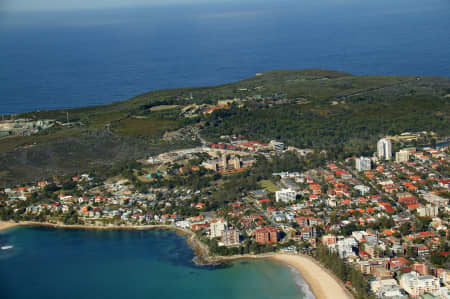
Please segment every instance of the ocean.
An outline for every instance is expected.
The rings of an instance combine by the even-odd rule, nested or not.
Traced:
[[[143,92],[160,89],[222,84],[246,78],[267,70],[280,69],[326,68],[358,74],[450,76],[450,17],[450,2],[446,0],[376,0],[361,1],[351,0],[259,0],[235,1],[211,1],[207,4],[162,5],[150,7],[134,7],[114,9],[42,12],[16,12],[0,11],[0,114],[105,104],[127,99]]]
[[[272,261],[262,260],[240,260],[221,267],[197,266],[192,262],[193,250],[186,243],[186,238],[169,230],[121,231],[69,230],[39,227],[19,227],[0,233],[0,243],[14,245],[13,249],[0,252],[0,296],[5,299],[36,298],[94,299],[103,298],[193,298],[197,299],[208,298],[280,298],[284,299],[297,298],[314,298],[298,271],[289,267]]]

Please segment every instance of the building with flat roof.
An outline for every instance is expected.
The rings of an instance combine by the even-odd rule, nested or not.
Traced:
[[[377,280],[370,282],[370,286],[373,293],[377,293],[379,289],[389,286],[398,286],[398,284],[396,280],[394,279],[385,279],[381,280]]]
[[[249,167],[256,163],[256,159],[252,157],[245,157],[241,159],[238,156],[232,155],[228,157],[223,151],[217,159],[212,159],[205,161],[201,164],[204,168],[209,169],[215,171],[224,171],[238,169],[242,167],[248,168]]]
[[[356,240],[351,237],[349,237],[344,239],[337,241],[336,246],[338,255],[342,258],[346,258],[354,256],[356,256],[354,249],[358,248],[358,244]]]
[[[210,224],[210,229],[211,233],[210,234],[210,238],[222,237],[222,232],[226,230],[227,228],[227,221],[222,218],[216,218],[218,219],[213,219]]]
[[[369,193],[370,191],[370,187],[363,185],[357,185],[353,188],[359,191],[362,196],[363,196]]]
[[[409,151],[407,150],[401,150],[398,152],[396,152],[395,156],[395,160],[397,163],[408,162],[409,160]]]
[[[290,189],[283,189],[279,191],[277,191],[275,192],[275,196],[276,202],[281,202],[279,201],[286,203],[291,202],[296,200],[296,195],[297,195],[296,191],[294,191]]]
[[[279,231],[277,228],[269,227],[271,226],[266,226],[266,227],[258,229],[255,232],[256,242],[260,244],[270,244],[277,243],[278,241],[278,237]]]
[[[285,177],[280,180],[280,181],[282,185],[286,188],[294,190],[296,190],[300,188],[301,187],[290,178],[286,177]]]
[[[400,286],[412,297],[416,297],[422,295],[426,293],[433,293],[439,291],[440,287],[440,282],[438,278],[428,275],[421,275],[413,270],[412,272],[408,273],[402,275],[400,279]]]
[[[270,142],[270,146],[271,145],[273,150],[276,151],[282,151],[286,148],[285,147],[284,143],[276,141],[277,140],[271,140]]]
[[[225,229],[222,233],[222,240],[221,240],[224,246],[230,246],[239,245],[239,233],[237,230],[233,229],[229,230],[230,229]]]
[[[366,171],[371,169],[371,162],[370,158],[365,157],[361,156],[361,157],[356,159],[355,162],[355,166],[356,170],[361,171]]]
[[[426,192],[428,193],[423,194],[423,198],[429,203],[436,206],[441,207],[446,207],[448,204],[448,199],[442,197],[430,192]]]
[[[380,160],[384,159],[385,160],[390,160],[392,156],[392,144],[390,140],[385,138],[383,138],[379,140],[377,144],[377,155]]]
[[[388,285],[386,286],[380,287],[376,293],[376,298],[383,299],[408,299],[409,297],[407,294],[400,286],[396,285]]]
[[[439,212],[439,208],[437,206],[428,204],[426,206],[422,206],[417,209],[419,216],[424,217],[434,217],[438,216]]]

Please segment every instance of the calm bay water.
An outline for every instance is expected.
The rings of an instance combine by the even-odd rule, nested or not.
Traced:
[[[246,78],[258,72],[274,69],[315,68],[335,69],[358,74],[382,74],[450,76],[450,2],[446,0],[370,0],[366,1],[346,0],[282,0],[246,0],[238,3],[143,7],[70,12],[0,13],[0,113],[14,113],[39,109],[51,109],[103,104],[125,99],[144,92],[157,89],[220,84]]]
[[[23,298],[77,298],[197,298],[309,298],[313,295],[302,295],[301,290],[307,286],[299,275],[289,268],[271,261],[237,261],[226,267],[197,267],[192,263],[193,251],[186,243],[185,238],[177,235],[174,231],[157,230],[153,231],[102,231],[68,230],[44,228],[15,228],[0,234],[0,243],[7,243],[15,246],[13,250],[0,252],[0,293],[2,298],[14,299]]]

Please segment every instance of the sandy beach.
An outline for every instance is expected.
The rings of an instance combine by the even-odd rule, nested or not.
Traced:
[[[17,223],[4,221],[0,221],[0,231],[6,230],[10,228],[14,227],[18,225]]]
[[[18,223],[6,221],[0,221],[0,231],[8,229],[12,227],[19,226],[40,226],[57,228],[68,229],[76,229],[99,230],[136,230],[159,229],[172,229],[188,233],[192,233],[188,230],[184,229],[170,225],[163,225],[165,224],[157,225],[107,225],[103,226],[99,225],[67,225],[59,223],[38,222],[32,221],[23,221]]]
[[[348,292],[340,281],[332,274],[311,257],[287,254],[274,254],[271,259],[285,263],[296,268],[308,284],[311,290],[317,299],[344,299],[353,298],[353,296]]]
[[[216,263],[224,263],[242,259],[269,259],[289,265],[297,269],[303,278],[307,283],[311,291],[314,295],[316,299],[353,299],[354,297],[345,287],[343,283],[328,270],[311,257],[302,255],[283,253],[268,253],[255,255],[250,254],[230,256],[212,257],[207,258],[208,262],[215,264]]]

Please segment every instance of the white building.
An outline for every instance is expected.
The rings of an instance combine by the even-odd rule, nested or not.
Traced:
[[[189,221],[183,220],[182,221],[178,221],[174,224],[178,227],[183,228],[187,229],[185,228],[189,228],[191,227],[191,223]]]
[[[235,230],[229,230],[227,229],[222,232],[222,236],[221,244],[223,244],[223,246],[232,246],[239,245],[239,231]]]
[[[395,157],[395,159],[397,163],[408,162],[409,160],[409,151],[405,150],[401,150],[398,152],[396,152]]]
[[[450,289],[447,287],[441,287],[438,293],[439,297],[440,296],[439,298],[446,299],[450,299]]]
[[[400,286],[396,285],[391,285],[389,286],[385,286],[380,288],[376,293],[376,298],[383,299],[408,299],[409,297],[407,294]]]
[[[429,203],[436,206],[441,207],[447,207],[448,205],[448,199],[441,197],[433,193],[429,192],[423,194],[423,198]]]
[[[391,159],[392,155],[392,144],[390,140],[385,138],[383,138],[379,140],[377,144],[377,155],[380,160],[382,159],[389,160]]]
[[[295,201],[297,193],[291,189],[283,189],[279,191],[276,191],[275,193],[275,197],[277,202],[281,201],[286,203],[289,202]]]
[[[415,297],[421,295],[425,293],[433,293],[439,291],[440,285],[439,279],[433,276],[427,275],[421,275],[413,270],[412,272],[408,273],[402,275],[400,279],[400,285],[411,297]]]
[[[428,204],[429,205],[419,207],[417,210],[419,214],[419,216],[424,217],[434,217],[438,216],[439,212],[439,208],[437,206]]]
[[[222,218],[216,218],[218,219],[213,219],[210,224],[210,229],[211,233],[210,234],[210,238],[222,237],[222,232],[226,230],[227,228],[227,221]]]
[[[369,193],[370,191],[370,187],[363,185],[357,185],[353,188],[359,191],[362,196],[363,196]]]
[[[355,166],[356,170],[361,171],[366,171],[371,169],[371,162],[370,158],[365,157],[361,156],[361,157],[356,159],[355,162]]]
[[[382,280],[378,280],[370,282],[370,286],[373,293],[377,293],[379,289],[390,286],[398,286],[398,284],[396,280],[394,279],[386,279]]]
[[[356,240],[352,237],[350,237],[337,241],[336,245],[337,251],[339,255],[341,258],[345,258],[349,257],[356,256],[355,251],[354,253],[353,248],[357,248],[358,244]]]
[[[283,151],[285,147],[284,143],[276,141],[277,140],[271,140],[270,143],[271,146],[274,151]]]

